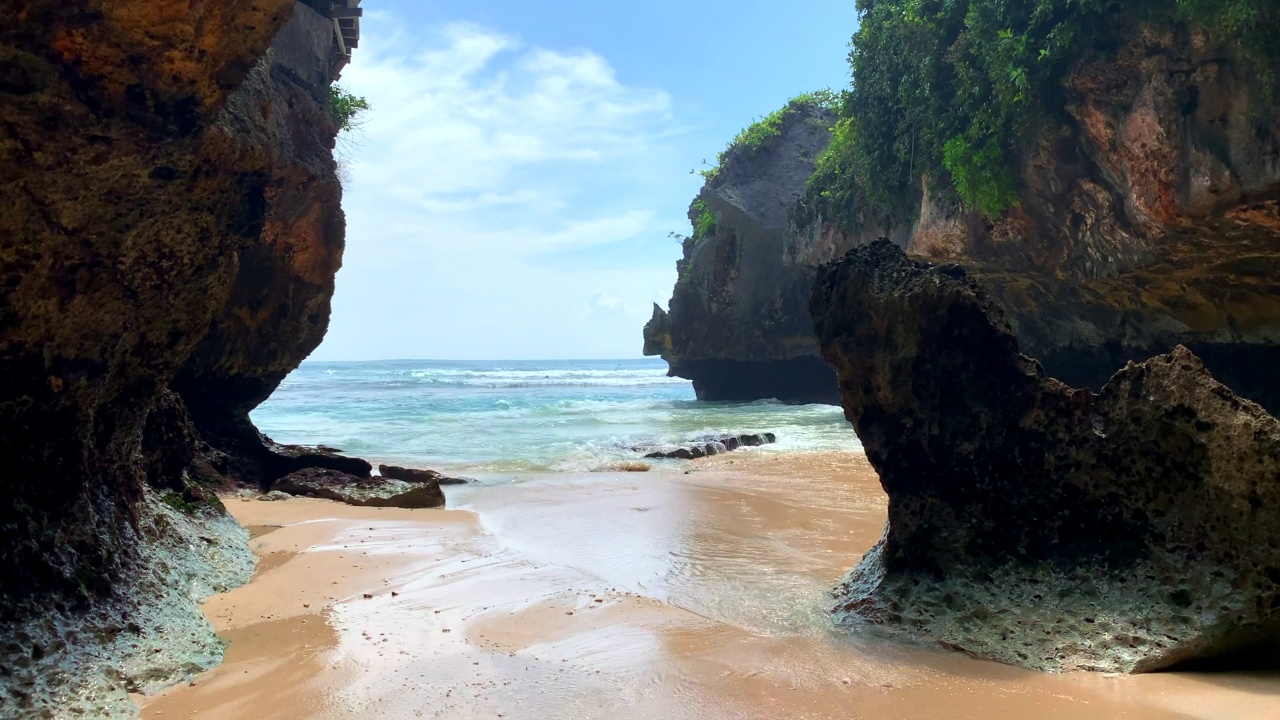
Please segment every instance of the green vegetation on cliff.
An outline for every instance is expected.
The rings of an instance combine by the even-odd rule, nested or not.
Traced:
[[[330,111],[335,121],[343,131],[350,131],[359,126],[358,117],[371,108],[366,98],[362,96],[357,96],[334,84],[330,89]]]
[[[711,181],[718,175],[726,159],[734,153],[746,153],[750,155],[757,153],[772,139],[781,135],[784,121],[789,114],[809,111],[815,108],[819,108],[836,111],[839,97],[833,91],[824,89],[800,95],[791,99],[786,105],[743,129],[717,157],[717,163],[699,172],[706,180]]]
[[[697,214],[693,222],[694,238],[701,238],[714,234],[716,228],[717,220],[715,215],[703,200],[698,199],[693,202],[692,208]]]
[[[1061,115],[1065,102],[1064,80],[1079,62],[1114,51],[1141,20],[1167,21],[1173,17],[1235,41],[1264,68],[1280,67],[1280,5],[1273,0],[1139,0],[857,0],[862,24],[853,38],[850,59],[854,78],[852,88],[843,94],[835,141],[821,159],[805,200],[805,210],[854,231],[864,223],[910,220],[917,208],[922,180],[927,179],[938,197],[957,199],[987,215],[996,216],[1017,202],[1016,150],[1039,121]],[[1275,74],[1264,72],[1263,85],[1274,83]]]

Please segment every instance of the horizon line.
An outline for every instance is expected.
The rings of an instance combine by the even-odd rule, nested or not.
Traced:
[[[643,357],[611,358],[478,358],[454,359],[430,358],[391,358],[356,360],[352,359],[343,360],[335,359],[317,359],[307,358],[301,364],[312,363],[339,363],[404,362],[463,362],[486,363],[515,362],[615,362],[645,360],[667,362],[660,357]]]

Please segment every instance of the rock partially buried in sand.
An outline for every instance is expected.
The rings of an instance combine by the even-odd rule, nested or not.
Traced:
[[[287,493],[278,490],[274,490],[265,494],[258,496],[258,500],[271,502],[286,501],[291,500],[293,496]]]
[[[429,469],[413,469],[395,466],[378,465],[379,472],[383,477],[413,483],[436,483],[440,485],[459,485],[477,482],[473,479],[462,477],[450,477]]]
[[[391,507],[413,509],[444,507],[445,497],[438,483],[430,482],[409,483],[380,477],[360,478],[329,469],[313,468],[294,473],[276,481],[273,489],[291,494],[329,499],[355,506],[378,507]]]
[[[888,242],[860,248],[821,270],[811,305],[823,354],[840,376],[843,405],[890,499],[885,535],[838,588],[837,614],[847,621],[879,623],[983,657],[1043,670],[1151,671],[1214,657],[1280,636],[1280,422],[1212,378],[1197,357],[1185,348],[1122,369],[1097,396],[1045,376],[1037,363],[1019,353],[1017,339],[985,291],[958,268],[911,261]]]

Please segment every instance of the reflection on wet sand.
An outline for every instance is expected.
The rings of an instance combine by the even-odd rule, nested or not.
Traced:
[[[1038,674],[831,628],[826,613],[829,589],[881,535],[885,508],[876,478],[860,455],[715,457],[689,474],[567,474],[488,479],[487,485],[450,489],[451,511],[359,510],[318,501],[230,504],[246,526],[285,525],[255,539],[264,566],[250,586],[210,600],[205,611],[230,643],[226,664],[187,686],[144,701],[146,717],[735,718],[1280,718],[1280,674],[1164,675],[1129,677]]]

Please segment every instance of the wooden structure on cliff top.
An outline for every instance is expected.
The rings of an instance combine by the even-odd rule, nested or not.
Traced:
[[[359,7],[361,0],[300,0],[325,17],[332,20],[334,27],[338,52],[340,56],[337,69],[338,73],[350,61],[353,49],[359,46],[360,20],[364,11]]]

